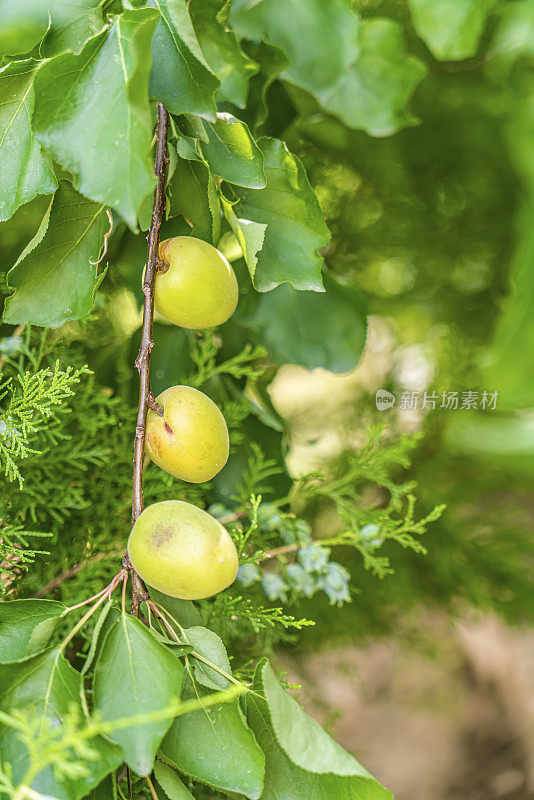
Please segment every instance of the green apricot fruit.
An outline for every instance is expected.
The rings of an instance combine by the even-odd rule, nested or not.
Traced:
[[[167,320],[181,327],[192,329],[200,329],[222,324],[227,321],[234,311],[238,300],[238,286],[235,274],[228,261],[215,247],[204,241],[188,236],[178,236],[161,242],[159,246],[159,259],[168,266],[167,272],[158,272],[155,281],[154,305],[157,312]]]
[[[233,583],[238,572],[238,557],[234,543],[225,528],[207,512],[186,502],[174,500],[155,503],[147,507],[136,520],[129,537],[128,552],[133,568],[148,585],[167,595],[188,600],[197,600],[215,595]]]
[[[217,405],[208,397],[196,389],[186,386],[175,386],[164,390],[155,400],[163,408],[163,416],[152,410],[148,410],[145,443],[146,449],[152,461],[164,470],[174,476],[191,483],[200,483],[210,480],[224,467],[228,458],[229,450],[228,432],[225,420]]]

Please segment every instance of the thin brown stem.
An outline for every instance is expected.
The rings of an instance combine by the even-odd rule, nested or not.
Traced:
[[[161,417],[165,416],[164,415],[164,411],[163,407],[159,405],[152,393],[151,392],[148,401],[148,407],[156,413]]]
[[[157,180],[154,196],[152,219],[148,236],[148,252],[143,284],[144,301],[142,330],[140,348],[135,364],[139,372],[140,382],[138,410],[134,443],[133,481],[132,500],[132,525],[143,511],[143,469],[146,423],[149,400],[152,395],[150,384],[150,359],[153,346],[154,286],[156,274],[156,263],[158,259],[160,232],[165,210],[165,181],[168,161],[167,148],[168,113],[162,103],[157,104],[157,117],[155,175]],[[138,614],[140,604],[149,597],[144,583],[133,568],[127,554],[122,564],[130,571],[132,579],[132,600],[131,613]]]
[[[265,552],[263,554],[258,560],[260,562],[271,559],[284,554],[296,552],[298,550],[303,546],[298,543],[293,543],[287,545],[281,546]]]
[[[145,776],[145,780],[149,788],[151,796],[154,800],[158,800],[158,797],[155,791],[155,789],[149,777],[150,776]]]

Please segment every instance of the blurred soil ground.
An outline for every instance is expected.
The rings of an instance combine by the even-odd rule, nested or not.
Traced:
[[[279,667],[287,672],[287,681],[303,686],[295,692],[305,709],[394,793],[395,800],[534,800],[534,631],[511,631],[491,617],[457,625],[440,616],[421,619],[421,640],[412,646],[388,639],[361,647],[350,647],[311,654],[280,653]]]

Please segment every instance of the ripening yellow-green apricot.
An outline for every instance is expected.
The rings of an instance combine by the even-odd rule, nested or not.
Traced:
[[[195,600],[212,596],[232,584],[236,577],[238,568],[238,557],[233,541],[224,527],[204,510],[183,501],[172,500],[159,502],[147,507],[138,518],[133,527],[128,541],[128,553],[134,569],[148,585],[168,595],[182,599]]]
[[[206,395],[194,388],[180,385],[168,388],[155,399],[163,410],[163,416],[152,410],[148,410],[145,443],[147,451],[153,462],[170,474],[191,483],[202,483],[214,477],[225,466],[229,452],[229,438],[225,419],[216,404]]]
[[[211,327],[226,322],[235,310],[238,299],[238,286],[235,274],[227,259],[214,247],[208,243],[190,236],[178,236],[161,242],[159,246],[159,259],[169,266],[166,272],[158,272],[155,281],[154,303],[156,311],[163,317],[177,325],[185,328],[196,329]]]

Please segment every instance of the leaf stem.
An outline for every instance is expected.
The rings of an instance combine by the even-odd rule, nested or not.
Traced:
[[[97,609],[107,598],[107,590],[104,590],[97,602],[92,606],[70,632],[62,642],[60,646],[60,649],[64,650],[67,645]]]
[[[145,776],[145,780],[149,788],[153,800],[158,800],[157,793],[156,795],[155,789],[151,781],[149,776]]]

